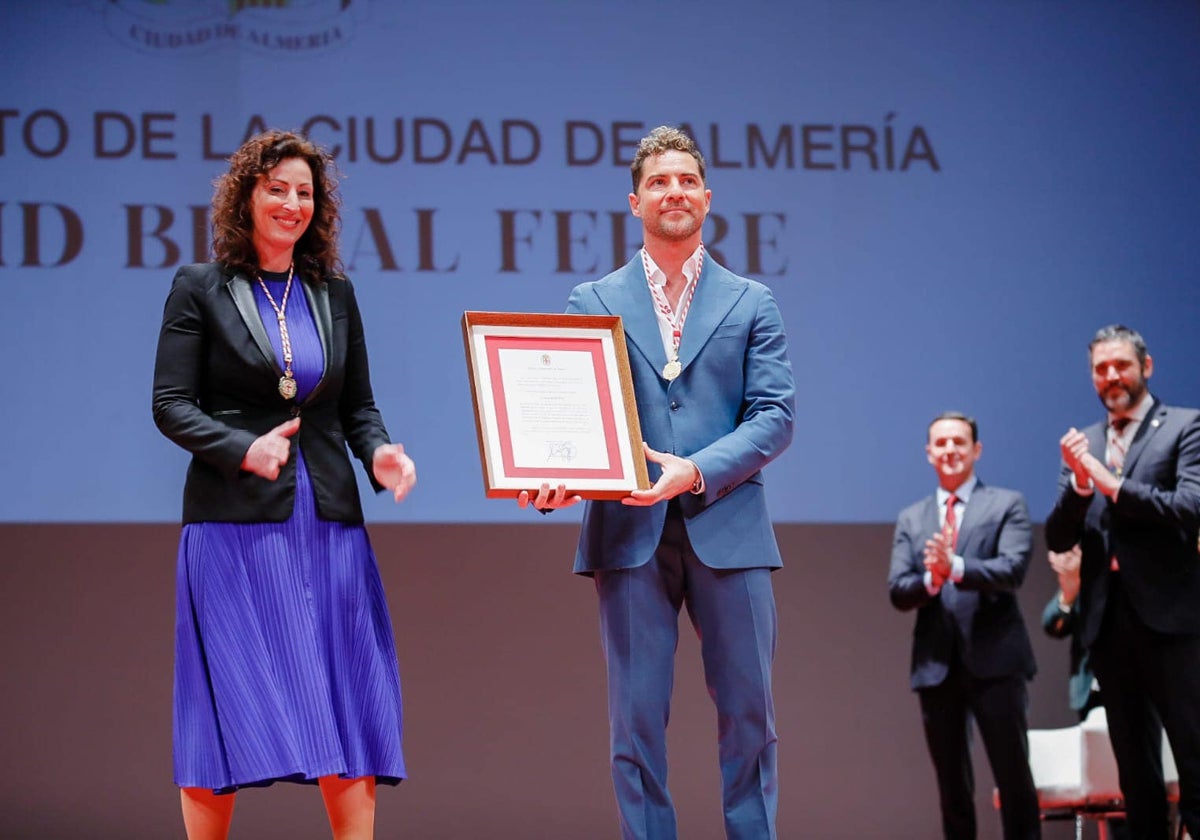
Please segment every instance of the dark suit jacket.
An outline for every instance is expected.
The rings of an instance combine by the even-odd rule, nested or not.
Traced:
[[[955,658],[974,677],[984,679],[1021,675],[1029,679],[1037,672],[1032,649],[1015,594],[1029,566],[1032,544],[1031,526],[1024,497],[1015,491],[978,484],[971,495],[959,527],[957,553],[964,558],[964,578],[956,584],[947,583],[937,595],[931,596],[924,586],[923,544],[940,529],[936,496],[930,496],[900,512],[895,530],[889,577],[891,603],[901,610],[918,609],[912,650],[911,685],[914,690],[939,685],[944,681]]]
[[[1081,588],[1078,603],[1084,645],[1091,646],[1098,635],[1107,599],[1111,557],[1117,557],[1123,587],[1136,614],[1148,628],[1162,633],[1200,635],[1200,557],[1196,548],[1200,523],[1200,411],[1166,406],[1156,401],[1139,428],[1124,461],[1124,480],[1114,503],[1098,492],[1084,497],[1074,491],[1070,470],[1064,465],[1060,479],[1060,495],[1046,522],[1046,538],[1049,549],[1062,552],[1077,542],[1082,543]],[[1105,422],[1085,428],[1090,452],[1103,461],[1105,446]]]
[[[679,355],[683,371],[670,383],[659,375],[667,360],[640,255],[610,275],[574,288],[567,312],[622,316],[642,436],[652,448],[694,460],[705,479],[705,493],[678,496],[691,545],[704,565],[725,569],[782,566],[766,504],[762,468],[786,448],[793,435],[794,384],[782,319],[772,293],[763,284],[735,275],[706,256],[682,335]],[[576,573],[636,567],[650,561],[659,543],[666,517],[667,502],[644,508],[613,501],[587,502],[575,564]],[[649,463],[651,481],[659,475],[658,465]]]
[[[184,490],[183,521],[285,521],[293,512],[296,459],[291,457],[276,481],[269,481],[239,469],[249,445],[259,436],[296,415],[301,418],[300,430],[291,440],[301,446],[313,483],[318,511],[324,519],[361,523],[362,511],[348,448],[362,461],[372,482],[371,464],[375,448],[390,441],[373,399],[360,315],[350,281],[343,278],[301,284],[317,324],[325,359],[323,378],[302,405],[282,397],[276,387],[282,373],[255,304],[250,280],[213,263],[182,266],[176,274],[165,305],[158,345],[153,388],[153,411],[156,425],[166,436],[193,454]]]

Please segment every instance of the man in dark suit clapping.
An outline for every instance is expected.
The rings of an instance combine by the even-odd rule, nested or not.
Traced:
[[[1080,431],[1072,427],[1060,440],[1063,462],[1058,499],[1045,525],[1048,548],[1062,552],[1077,542],[1082,545],[1081,586],[1077,605],[1083,643],[1088,649],[1100,688],[1126,805],[1131,837],[1160,839],[1168,835],[1168,808],[1162,770],[1158,719],[1168,735],[1180,774],[1180,815],[1192,837],[1200,837],[1200,557],[1197,552],[1197,534],[1200,529],[1200,411],[1163,405],[1147,390],[1154,364],[1141,335],[1126,326],[1114,325],[1100,329],[1088,346],[1093,384],[1106,410],[1107,418]]]
[[[1039,808],[1028,761],[1027,730],[1027,682],[1036,673],[1033,653],[1015,596],[1030,563],[1032,537],[1026,502],[1019,492],[984,485],[975,475],[974,466],[982,451],[975,420],[953,411],[939,416],[928,427],[927,456],[939,479],[936,492],[902,511],[896,526],[889,576],[891,602],[900,610],[917,609],[910,686],[918,692],[927,744],[936,773],[944,836],[949,840],[975,840],[976,830],[969,722],[975,718],[999,790],[1004,837],[1009,840],[1040,838]]]

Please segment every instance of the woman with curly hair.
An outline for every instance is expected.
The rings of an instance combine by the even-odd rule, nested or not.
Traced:
[[[365,528],[350,453],[361,461],[373,486],[402,500],[416,482],[415,466],[400,444],[392,443],[374,402],[359,308],[338,256],[339,202],[331,157],[299,134],[270,131],[248,140],[231,158],[229,171],[217,180],[213,204],[213,262],[180,267],[165,304],[154,373],[153,412],[158,429],[192,455],[183,494],[183,526],[178,554],[174,719],[174,772],[189,840],[227,837],[237,789],[287,781],[319,784],[335,839],[372,837],[376,783],[397,784],[405,775],[401,746],[401,696],[392,627],[375,558]]]

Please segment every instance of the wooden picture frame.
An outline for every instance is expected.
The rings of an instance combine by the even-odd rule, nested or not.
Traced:
[[[650,486],[622,324],[619,316],[606,316],[466,311],[461,319],[486,496],[490,498],[516,497],[522,490],[536,492],[542,484],[565,485],[569,494],[589,499],[618,499]]]

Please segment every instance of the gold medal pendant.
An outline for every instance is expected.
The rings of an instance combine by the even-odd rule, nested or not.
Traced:
[[[682,366],[678,359],[672,359],[667,362],[662,371],[662,375],[667,381],[671,381],[678,377],[682,370]]]
[[[289,266],[287,283],[285,287],[281,303],[277,305],[269,288],[260,275],[257,279],[270,305],[277,316],[284,366],[283,376],[278,380],[277,390],[285,400],[292,400],[298,393],[297,383],[293,375],[291,343],[286,320],[286,309],[290,292],[294,278],[294,264]]]

